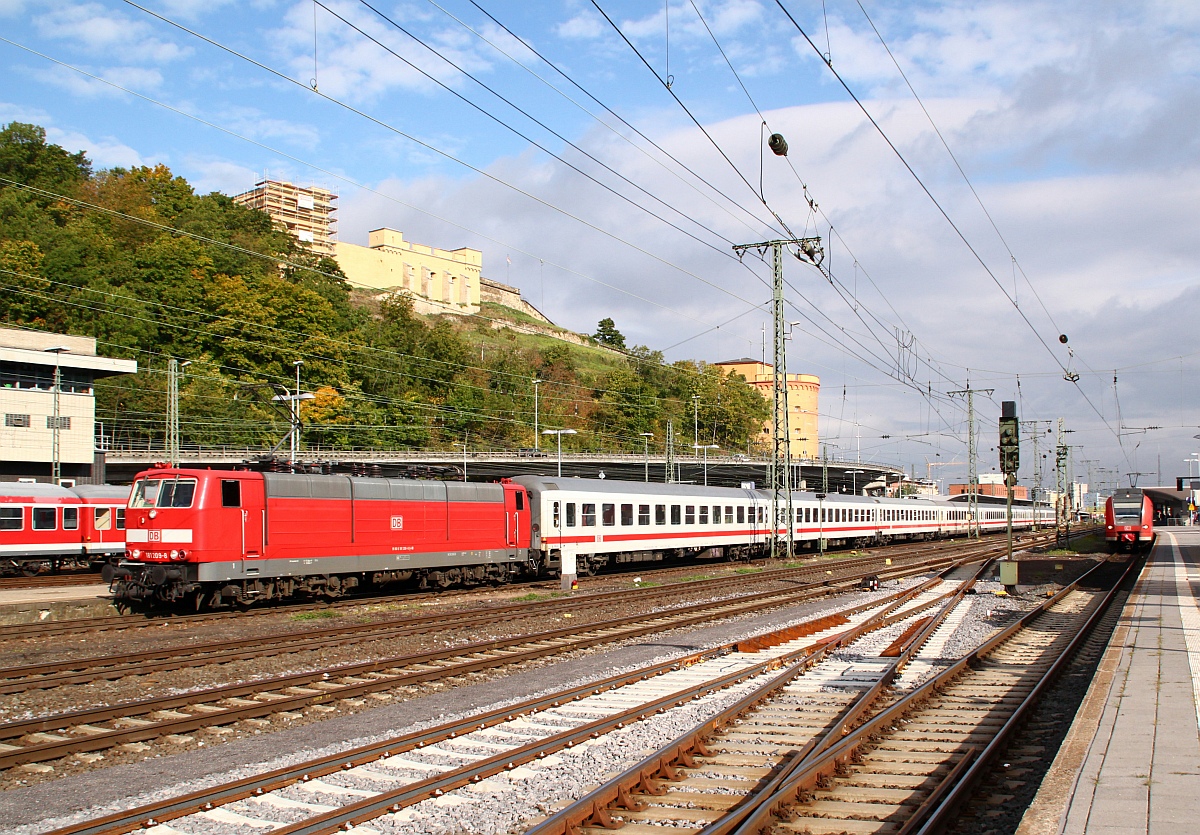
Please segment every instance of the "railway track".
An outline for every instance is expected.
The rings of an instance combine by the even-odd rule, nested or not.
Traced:
[[[162,647],[158,649],[4,668],[0,668],[0,694],[10,694],[193,667],[224,663],[427,633],[432,630],[490,625],[500,620],[512,620],[578,611],[635,600],[646,604],[658,599],[676,602],[681,593],[735,594],[739,587],[772,582],[835,583],[859,579],[863,566],[873,566],[869,559],[842,562],[831,569],[811,566],[708,579],[660,587],[611,591],[560,599],[495,605],[456,612],[443,612],[346,625],[261,637]],[[885,577],[916,569],[936,568],[969,555],[973,548],[936,558],[903,562],[882,572]]]
[[[55,574],[36,575],[27,577],[21,576],[0,577],[0,590],[14,590],[38,588],[49,588],[86,585],[103,585],[98,572],[87,570],[80,570]]]
[[[363,606],[379,599],[393,600],[402,599],[408,604],[440,599],[439,593],[400,594],[396,590],[373,596],[367,595],[332,601],[288,603],[282,602],[267,608],[194,613],[165,610],[158,610],[120,615],[18,624],[0,625],[0,641],[7,641],[91,632],[148,628],[168,623],[192,625],[273,614],[337,611]],[[886,549],[861,557],[811,563],[792,568],[765,568],[759,576],[771,576],[776,572],[790,572],[790,576],[816,576],[832,569],[836,575],[854,572],[872,566],[883,568],[887,560],[897,563],[935,556],[950,546],[961,548],[963,543],[934,543],[922,542],[890,545]],[[1025,548],[1048,543],[1054,539],[1053,534],[1024,534],[1020,539],[1021,547]],[[987,548],[986,544],[976,543],[975,547]],[[693,567],[706,567],[711,564],[703,563]],[[592,596],[585,592],[579,597]],[[776,575],[785,578],[788,573]]]
[[[1119,570],[1106,563],[1095,568],[1090,579],[1100,587],[1084,588],[1078,580],[967,655],[921,682],[935,665],[896,678],[890,704],[855,726],[839,717],[837,732],[818,735],[838,705],[825,697],[817,710],[772,696],[756,698],[741,719],[723,715],[734,731],[718,726],[698,729],[673,747],[661,751],[529,830],[534,835],[558,833],[597,833],[616,820],[629,835],[642,835],[661,822],[671,821],[672,831],[722,835],[761,833],[924,833],[940,831],[969,798],[971,790],[1071,654],[1086,640],[1121,582],[1127,580],[1133,561]],[[747,714],[754,728],[767,716],[766,739],[738,736]],[[914,642],[935,643],[937,631],[949,623],[923,631]],[[791,748],[786,756],[774,756],[782,748]]]
[[[824,568],[821,582],[672,608],[653,615],[582,624],[524,636],[478,642],[434,652],[386,657],[259,680],[211,687],[182,694],[54,714],[0,724],[0,768],[47,761],[163,737],[277,716],[295,720],[304,710],[320,710],[323,703],[335,700],[357,706],[394,699],[392,691],[555,655],[792,604],[828,594],[861,576],[851,573],[840,579]],[[507,606],[409,621],[327,629],[281,638],[278,648],[261,638],[188,648],[186,658],[176,651],[154,651],[75,662],[3,670],[0,692],[17,693],[236,660],[353,641],[367,641],[450,626],[519,618],[519,613],[542,614],[599,603],[619,596],[614,592],[586,598]],[[944,566],[971,554],[976,558],[1001,546],[973,544],[951,556],[943,556],[932,564]],[[891,567],[892,577],[931,569],[929,561]],[[770,572],[796,582],[812,567]],[[672,597],[679,593],[668,588],[638,591]]]
[[[174,832],[165,822],[195,813],[207,831],[239,831],[237,827],[270,828],[287,835],[338,831],[466,786],[487,791],[487,779],[506,773],[519,779],[525,771],[555,766],[561,754],[595,746],[608,734],[632,733],[640,720],[663,715],[712,712],[712,702],[744,697],[738,690],[757,680],[785,683],[867,632],[903,624],[961,594],[971,580],[958,584],[934,580],[889,598],[842,609],[821,618],[743,642],[642,669],[369,746],[58,830],[56,835],[95,835],[144,829]],[[823,723],[836,731],[836,709]],[[877,668],[877,679],[891,665]]]
[[[824,596],[841,587],[823,584],[782,591],[772,591],[677,607],[650,614],[572,626],[516,637],[478,642],[433,652],[386,658],[163,697],[0,724],[0,769],[174,735],[275,715],[296,718],[296,712],[335,699],[390,699],[389,691],[637,638],[642,636],[763,611]],[[906,573],[928,570],[928,566],[910,566],[896,571]]]

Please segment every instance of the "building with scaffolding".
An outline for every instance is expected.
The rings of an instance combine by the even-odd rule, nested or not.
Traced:
[[[291,183],[271,180],[262,180],[254,188],[233,197],[235,203],[267,213],[277,225],[284,228],[301,242],[308,245],[315,254],[335,256],[336,228],[336,205],[337,195],[323,188],[297,186]]]

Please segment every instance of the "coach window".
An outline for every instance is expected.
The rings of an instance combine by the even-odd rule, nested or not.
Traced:
[[[744,507],[739,505],[736,509],[736,520],[738,524],[745,524]]]
[[[724,519],[726,524],[734,524],[734,513],[733,506],[725,506],[725,515]]]
[[[116,513],[116,530],[125,530],[126,526],[126,508],[117,508]]]
[[[621,504],[621,526],[633,526],[633,504]]]
[[[560,502],[556,501],[552,503],[552,527],[556,529],[561,526],[561,521]]]
[[[112,508],[102,507],[96,507],[94,510],[94,517],[93,528],[96,530],[107,530],[111,528],[112,520]]]
[[[32,528],[35,530],[52,530],[57,528],[57,512],[55,508],[34,507],[32,511]]]
[[[616,520],[615,504],[611,503],[602,503],[602,521],[604,526],[615,526]]]
[[[709,508],[705,505],[699,506],[699,524],[703,525],[707,525],[709,520]]]
[[[642,526],[648,526],[651,524],[650,519],[650,505],[646,504],[647,505],[639,505],[638,524]]]
[[[63,530],[77,530],[79,526],[78,507],[63,507]]]
[[[684,523],[689,526],[696,525],[695,516],[695,506],[689,505],[685,506],[684,515]]]
[[[671,505],[671,525],[677,525],[681,524],[681,506],[677,505]]]
[[[581,506],[581,526],[591,527],[596,525],[596,511],[594,503],[583,503]]]
[[[655,505],[655,525],[665,525],[667,520],[666,513],[666,505]]]
[[[570,503],[566,503],[565,514],[567,527],[576,527],[576,504],[572,502]]]
[[[222,480],[221,484],[222,506],[228,508],[237,508],[241,507],[241,501],[240,480]]]
[[[24,526],[24,517],[23,508],[19,507],[0,507],[0,530],[22,530]]]
[[[713,524],[721,524],[722,516],[721,511],[721,507],[718,505],[714,505],[712,509],[712,514]]]

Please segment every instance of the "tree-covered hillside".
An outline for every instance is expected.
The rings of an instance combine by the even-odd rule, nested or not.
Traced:
[[[690,447],[694,395],[698,395],[701,441],[740,451],[757,440],[768,411],[765,401],[744,380],[692,362],[663,363],[661,355],[640,347],[597,364],[588,360],[586,348],[513,337],[506,351],[481,351],[471,334],[496,331],[488,320],[416,316],[403,297],[380,301],[351,289],[334,260],[315,256],[261,213],[241,207],[223,194],[197,195],[188,183],[163,166],[94,171],[86,157],[47,143],[43,128],[13,122],[0,131],[0,323],[96,337],[103,354],[138,360],[139,374],[97,381],[97,416],[116,445],[162,448],[168,358],[190,361],[180,379],[181,442],[185,445],[271,446],[286,432],[286,417],[270,404],[271,394],[294,387],[294,361],[303,360],[303,388],[318,395],[303,406],[306,444],[346,448],[446,447],[465,438],[473,448],[518,448],[533,445],[533,379],[539,379],[540,426],[576,428],[563,447],[641,451],[641,432],[653,432],[660,444],[669,418]],[[615,344],[615,323],[600,323],[608,344]]]

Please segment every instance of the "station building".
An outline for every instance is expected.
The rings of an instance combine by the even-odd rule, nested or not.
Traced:
[[[103,441],[97,442],[93,381],[98,378],[137,372],[137,361],[97,356],[95,338],[16,329],[0,328],[0,412],[5,416],[0,431],[0,482],[27,479],[51,482],[56,448],[61,480],[70,484],[103,482]],[[55,400],[59,419],[55,425]]]
[[[788,428],[789,432],[788,447],[793,460],[813,460],[819,456],[818,409],[820,382],[819,376],[803,374],[785,374]],[[741,375],[769,401],[774,397],[774,370],[772,364],[748,358],[715,363],[727,373]],[[770,445],[773,441],[773,420],[769,420],[764,424],[763,433],[764,444]]]

